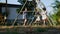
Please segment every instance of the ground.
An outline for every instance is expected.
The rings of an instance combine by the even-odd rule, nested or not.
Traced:
[[[36,27],[31,26],[33,27],[29,26],[31,27],[24,26],[26,27],[22,26],[0,26],[0,34],[60,34],[60,28],[53,27],[49,26],[51,27],[44,27],[46,26],[42,27],[37,27],[35,26]]]

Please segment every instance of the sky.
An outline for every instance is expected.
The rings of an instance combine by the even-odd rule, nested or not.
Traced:
[[[51,4],[55,2],[54,0],[41,0],[41,2],[43,2],[47,10],[47,12],[53,14],[53,7],[51,7]]]
[[[51,4],[55,1],[53,0],[41,0],[41,3],[42,1],[47,9],[47,13],[54,13],[52,12],[53,8],[51,6]],[[8,0],[9,5],[10,4],[14,4],[19,5],[22,3],[16,2],[19,0]],[[0,0],[0,2],[5,3],[5,0]]]
[[[13,4],[20,5],[22,3],[16,2],[19,0],[7,0],[8,5],[9,4]],[[0,2],[5,3],[7,1],[3,0],[0,0]]]

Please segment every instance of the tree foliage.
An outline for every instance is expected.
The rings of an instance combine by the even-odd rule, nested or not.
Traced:
[[[55,0],[54,6],[53,7],[56,11],[57,12],[52,15],[53,16],[53,20],[54,19],[58,22],[60,22],[59,20],[60,18],[60,2],[57,0]]]

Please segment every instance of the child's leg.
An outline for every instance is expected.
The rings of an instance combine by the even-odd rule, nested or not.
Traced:
[[[24,24],[22,25],[25,25],[27,20],[26,18],[24,21]]]
[[[43,25],[45,25],[45,20],[43,20]]]

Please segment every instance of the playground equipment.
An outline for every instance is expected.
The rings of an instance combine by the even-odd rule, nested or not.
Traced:
[[[28,17],[25,18],[27,19],[26,23],[25,23],[26,25],[24,25],[25,27],[27,25],[33,26],[33,25],[42,25],[43,23],[42,19],[41,19],[42,18],[40,13],[43,11],[44,12],[46,9],[44,9],[45,7],[44,4],[40,2],[40,6],[39,5],[35,0],[32,0],[30,1],[30,0],[22,0],[18,2],[22,3],[23,6],[22,7],[15,19],[15,20],[13,20],[8,23],[12,23],[12,26],[14,26],[16,22],[17,23],[17,25],[21,25],[22,24],[23,25],[24,24],[24,19],[20,19],[19,21],[18,18],[21,12],[22,12],[23,15],[23,11],[25,8],[27,8],[27,12],[26,12],[27,14],[26,14]],[[50,26],[56,25],[51,17],[48,16],[46,13],[47,18],[45,23],[45,25],[50,25]],[[5,23],[6,16],[2,16],[2,15],[0,15],[0,21],[4,22]],[[43,5],[44,8],[41,7],[41,4]],[[37,13],[39,13],[38,15]],[[4,17],[4,19],[2,17]],[[37,20],[39,20],[37,21]],[[39,6],[39,7],[38,7]],[[40,8],[39,7],[40,7]],[[41,18],[40,17],[41,17]],[[7,21],[8,21],[8,20]]]
[[[47,17],[47,24],[52,26],[52,25],[55,25],[51,18],[46,14]],[[20,12],[22,12],[23,8],[28,5],[27,3],[32,1],[25,0],[23,5],[19,13],[20,14]],[[35,17],[32,18],[31,22],[29,23],[30,25],[33,24],[33,21],[35,19]],[[34,9],[33,13],[36,13],[35,10],[36,9],[36,5],[33,5]],[[14,21],[12,25],[14,26],[15,23],[19,15],[16,18]],[[39,8],[41,11],[44,11],[43,8],[41,8],[41,7]],[[34,3],[37,3],[34,0],[31,0],[34,1]],[[23,0],[19,2],[23,2]],[[38,15],[35,15],[35,16],[38,16]],[[37,22],[36,23],[37,24]],[[28,6],[29,7],[29,6]],[[45,6],[44,6],[45,7]],[[27,9],[28,9],[28,8]],[[29,11],[28,11],[29,12]],[[33,15],[34,16],[34,15]],[[29,21],[29,20],[28,20]],[[38,23],[39,24],[39,23]]]

